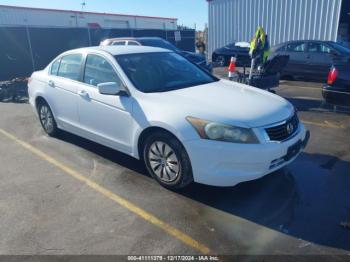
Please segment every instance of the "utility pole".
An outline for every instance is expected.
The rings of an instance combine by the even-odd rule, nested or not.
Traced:
[[[83,12],[86,5],[86,1],[83,1],[81,4],[81,11]]]

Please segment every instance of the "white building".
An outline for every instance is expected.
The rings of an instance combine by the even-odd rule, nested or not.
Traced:
[[[18,26],[41,27],[62,27],[69,28],[76,27],[80,28],[89,27],[111,28],[132,29],[149,29],[172,30],[177,30],[177,19],[173,18],[155,17],[131,15],[104,13],[85,12],[66,10],[60,10],[37,8],[32,8],[0,5],[0,26]]]

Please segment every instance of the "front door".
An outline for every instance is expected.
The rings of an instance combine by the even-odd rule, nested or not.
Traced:
[[[305,77],[305,72],[308,70],[306,62],[307,58],[306,47],[306,43],[304,42],[295,42],[287,44],[285,54],[289,55],[289,61],[287,65],[283,71],[284,74],[293,77]]]
[[[111,63],[103,56],[95,54],[89,54],[86,59],[83,81],[78,88],[78,108],[81,128],[89,138],[100,143],[126,153],[131,153],[132,147],[132,133],[134,122],[131,114],[133,98],[130,96],[106,95],[99,93],[97,85],[101,83],[113,82],[121,84],[121,80]]]

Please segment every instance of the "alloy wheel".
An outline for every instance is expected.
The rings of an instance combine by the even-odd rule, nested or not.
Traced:
[[[47,105],[42,105],[40,109],[40,120],[44,128],[47,133],[51,133],[53,131],[54,127],[53,116],[50,109],[49,109]]]
[[[148,158],[149,163],[152,170],[157,176],[159,179],[167,183],[175,181],[181,172],[181,164],[176,155],[174,150],[166,143],[160,141],[156,141],[149,147]]]
[[[223,56],[218,56],[216,60],[216,61],[220,66],[224,66],[225,64],[225,57]]]

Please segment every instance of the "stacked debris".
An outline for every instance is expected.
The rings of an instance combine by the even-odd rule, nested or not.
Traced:
[[[27,88],[28,78],[19,77],[8,81],[0,81],[0,102],[26,102],[28,99],[28,90]]]

